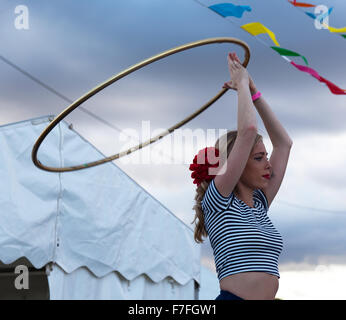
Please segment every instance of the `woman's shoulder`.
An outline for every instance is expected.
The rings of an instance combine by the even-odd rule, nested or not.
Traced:
[[[233,192],[227,197],[223,196],[216,187],[214,179],[209,183],[209,184],[203,198],[204,205],[213,209],[214,210],[224,210],[228,207],[234,196]]]

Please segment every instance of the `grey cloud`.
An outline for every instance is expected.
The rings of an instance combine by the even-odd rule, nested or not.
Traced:
[[[306,263],[310,265],[325,264],[331,264],[346,263],[346,213],[333,214],[304,211],[296,209],[291,209],[297,212],[290,218],[288,210],[286,213],[270,212],[270,216],[275,226],[283,237],[284,243],[284,248],[279,260],[279,263],[283,265]],[[210,258],[213,258],[212,250],[208,237],[202,246],[202,256]],[[274,216],[280,214],[280,217]]]
[[[345,131],[344,120],[346,113],[345,96],[336,96],[330,93],[327,87],[308,75],[297,70],[285,61],[275,52],[238,27],[242,23],[259,21],[275,32],[281,46],[306,56],[311,67],[317,70],[320,74],[341,87],[346,88],[344,53],[345,39],[328,32],[315,30],[311,20],[285,1],[270,0],[265,3],[253,0],[247,1],[253,8],[252,15],[245,16],[243,20],[227,18],[231,23],[193,1],[118,1],[104,0],[100,3],[95,1],[36,1],[28,3],[31,25],[28,31],[17,31],[13,26],[12,4],[7,3],[10,15],[5,14],[0,23],[0,35],[2,39],[2,48],[0,53],[60,92],[73,100],[122,70],[148,57],[178,45],[206,38],[226,36],[242,39],[250,45],[251,57],[248,70],[266,99],[293,138],[321,132],[332,134]],[[218,92],[224,81],[229,79],[226,61],[226,52],[235,50],[242,57],[242,49],[223,44],[198,48],[178,54],[146,67],[92,98],[84,107],[110,122],[122,128],[139,126],[141,120],[151,120],[153,128],[168,127],[194,111]],[[343,257],[345,250],[344,217],[327,215],[316,220],[315,213],[306,213],[310,218],[286,220],[280,215],[277,224],[285,239],[286,246],[281,262],[302,261],[311,256],[312,261],[317,261],[319,254]],[[23,76],[0,61],[0,124],[61,112],[68,104]],[[185,126],[187,128],[222,128],[235,129],[237,124],[237,93],[229,91],[211,107]],[[110,148],[112,133],[102,124],[77,110],[68,119],[98,146],[104,144],[105,149]],[[331,24],[336,27],[342,27],[346,4],[336,0],[328,2],[335,7]],[[343,180],[314,174],[317,180],[341,185]],[[269,45],[273,45],[267,35],[259,35],[259,39]],[[169,178],[161,176],[155,183],[167,184]],[[193,200],[184,199],[189,213]],[[210,248],[203,244],[203,254],[210,255]],[[299,57],[293,57],[298,64],[304,63]],[[178,178],[174,185],[187,182]],[[144,174],[141,182],[149,181]],[[208,6],[214,1],[202,1]],[[175,208],[172,203],[169,208],[174,212]]]

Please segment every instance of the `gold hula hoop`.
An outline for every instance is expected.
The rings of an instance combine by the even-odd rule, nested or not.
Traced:
[[[97,86],[74,102],[64,110],[56,117],[52,121],[41,134],[35,143],[32,150],[32,161],[37,167],[43,170],[53,172],[63,172],[79,170],[95,166],[120,158],[146,146],[162,138],[168,134],[179,128],[194,118],[205,110],[222,96],[228,89],[223,89],[219,92],[209,101],[196,111],[164,132],[134,147],[120,153],[107,157],[103,159],[91,162],[85,164],[67,167],[49,167],[42,164],[37,158],[38,149],[45,138],[57,124],[81,104],[106,87],[133,72],[149,64],[173,54],[196,47],[216,43],[225,43],[225,42],[237,44],[243,48],[245,52],[244,62],[241,64],[245,67],[247,66],[250,58],[250,51],[248,45],[244,42],[235,38],[219,37],[221,38],[210,38],[189,43],[168,50],[142,61],[121,72]]]

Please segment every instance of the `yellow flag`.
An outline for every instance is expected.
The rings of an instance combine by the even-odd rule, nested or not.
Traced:
[[[323,26],[328,28],[330,32],[337,33],[346,32],[346,27],[340,28],[335,28],[331,27],[324,23],[322,23]]]
[[[257,34],[267,33],[272,40],[275,44],[276,46],[280,47],[279,43],[277,41],[274,33],[259,22],[255,22],[247,24],[246,24],[240,27],[254,36],[259,35]]]

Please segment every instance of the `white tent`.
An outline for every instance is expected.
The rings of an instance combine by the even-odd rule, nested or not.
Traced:
[[[43,171],[35,167],[31,160],[31,152],[34,142],[49,122],[49,116],[0,126],[0,259],[3,267],[24,256],[32,265],[34,270],[44,268],[48,279],[50,299],[197,299],[200,281],[200,246],[193,241],[193,231],[114,164],[110,163],[74,172],[54,173]],[[63,121],[50,133],[40,148],[38,157],[42,163],[53,166],[65,166],[93,161],[105,157],[98,150]]]

